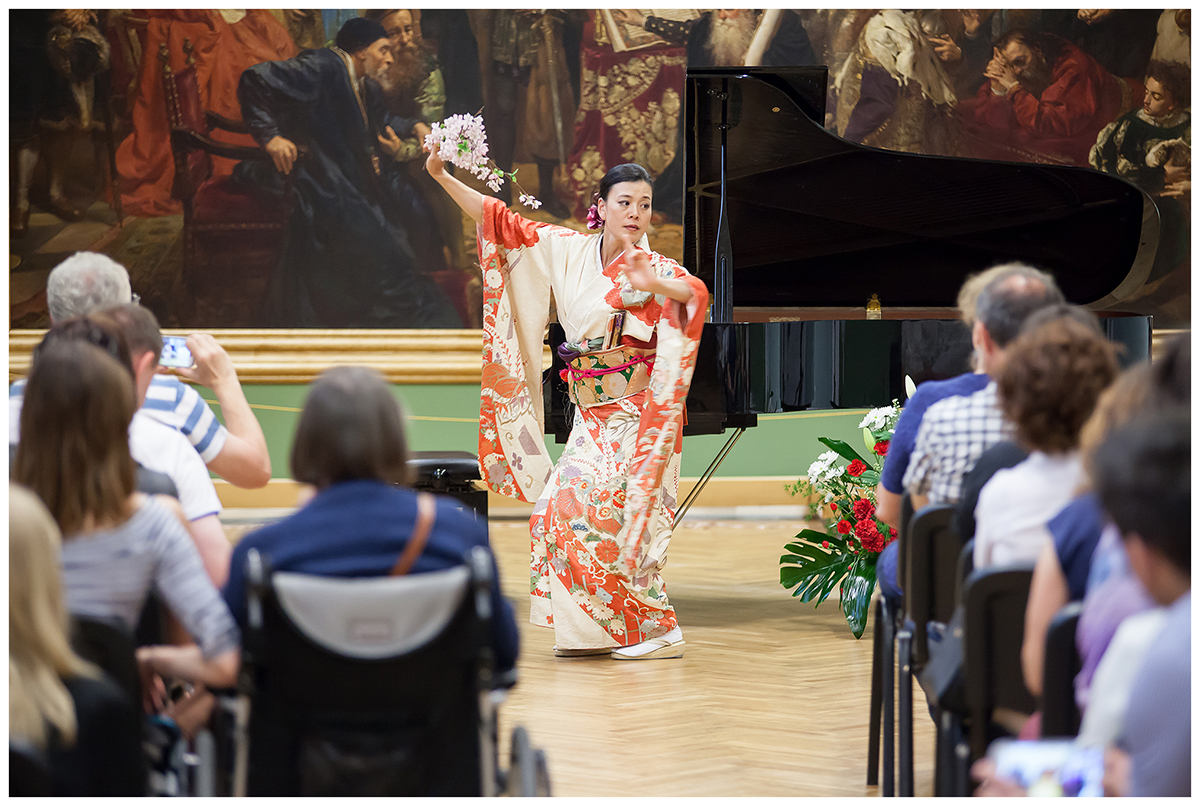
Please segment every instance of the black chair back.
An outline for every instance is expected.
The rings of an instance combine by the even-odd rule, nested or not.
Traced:
[[[141,679],[136,660],[136,645],[133,635],[120,620],[72,615],[72,646],[77,654],[101,668],[129,695],[133,703],[142,703]]]
[[[1083,602],[1071,602],[1062,608],[1051,621],[1046,638],[1043,672],[1042,716],[1042,735],[1046,737],[1065,736],[1072,737],[1078,734],[1081,716],[1076,702],[1074,681],[1081,668],[1081,664],[1076,643],[1076,630]]]
[[[998,707],[1030,715],[1035,709],[1034,699],[1025,686],[1021,661],[1025,613],[1032,573],[1031,563],[979,569],[971,573],[964,588],[964,649],[965,697],[970,722],[969,739],[972,761],[983,757],[990,741],[998,733],[991,717]]]
[[[912,660],[916,667],[920,667],[928,660],[927,624],[931,621],[946,623],[950,621],[956,605],[958,562],[961,545],[953,520],[954,507],[947,505],[929,505],[915,514],[908,528],[908,575],[904,583],[906,617],[913,622]]]
[[[9,786],[9,797],[37,796],[53,796],[53,784],[46,755],[31,744],[21,740],[10,739]]]
[[[444,571],[396,577],[347,579],[269,572],[266,559],[250,553],[247,627],[244,633],[242,691],[251,697],[247,795],[479,796],[481,789],[480,691],[491,684],[490,554],[478,547],[470,565]]]

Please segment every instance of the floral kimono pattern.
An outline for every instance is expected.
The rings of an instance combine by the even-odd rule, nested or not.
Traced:
[[[484,285],[484,340],[480,419],[479,458],[488,486],[498,493],[536,504],[531,521],[531,623],[555,628],[557,647],[567,649],[626,646],[664,634],[678,625],[661,576],[676,509],[683,407],[693,371],[708,297],[704,284],[673,261],[649,251],[645,237],[639,242],[660,277],[684,279],[696,294],[696,314],[689,319],[683,304],[635,290],[623,274],[623,255],[607,267],[600,266],[600,237],[524,219],[487,196],[478,238]],[[585,359],[602,340],[615,312],[625,312],[620,341],[639,368],[653,366],[639,391],[619,396],[634,372],[598,376],[586,399],[578,400],[572,431],[558,464],[552,463],[544,445],[541,383],[543,335],[549,316],[551,292],[569,344],[579,345]]]

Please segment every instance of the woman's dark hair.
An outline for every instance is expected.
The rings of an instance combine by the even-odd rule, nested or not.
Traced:
[[[598,192],[598,198],[607,201],[609,193],[616,184],[627,182],[645,182],[653,188],[653,179],[645,168],[635,163],[628,163],[615,166],[608,171],[600,181]]]
[[[1147,414],[1112,433],[1096,451],[1095,464],[1096,487],[1104,509],[1125,538],[1136,534],[1148,546],[1157,550],[1178,569],[1186,573],[1191,567],[1190,411],[1184,406],[1175,406]]]
[[[322,373],[308,394],[297,428],[290,459],[292,475],[295,480],[323,489],[336,483],[359,479],[370,479],[407,486],[411,480],[403,419],[398,403],[380,374],[371,368],[342,366],[332,368]]]
[[[115,322],[103,314],[74,317],[58,323],[48,330],[42,340],[32,351],[32,360],[35,365],[43,352],[54,344],[77,341],[88,343],[102,350],[127,370],[132,378],[134,374],[130,350],[122,332]]]
[[[90,515],[98,521],[128,518],[128,498],[134,491],[134,466],[129,451],[128,428],[136,410],[136,394],[131,374],[100,348],[80,340],[65,340],[43,347],[32,367],[25,391],[20,420],[20,439],[15,458],[14,479],[37,493],[56,520],[65,538],[80,530]]]

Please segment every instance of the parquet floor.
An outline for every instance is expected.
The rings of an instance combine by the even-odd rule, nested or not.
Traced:
[[[566,659],[552,656],[553,631],[528,625],[527,565],[529,552],[527,523],[517,520],[493,520],[490,531],[506,594],[515,605],[521,629],[520,681],[501,710],[501,750],[507,766],[507,738],[515,724],[525,725],[535,746],[545,749],[555,796],[872,796],[879,788],[865,786],[872,643],[870,626],[860,641],[852,637],[834,600],[816,610],[795,600],[778,585],[778,559],[785,541],[802,527],[798,521],[684,521],[673,538],[665,578],[688,645],[683,659],[617,663],[607,657]],[[932,795],[933,732],[919,688],[915,693],[915,793]]]

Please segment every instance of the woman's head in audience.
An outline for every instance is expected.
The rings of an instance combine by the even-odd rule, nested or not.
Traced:
[[[1161,604],[1169,604],[1190,587],[1191,552],[1190,413],[1185,406],[1172,406],[1153,411],[1115,430],[1096,450],[1093,469],[1097,491],[1104,508],[1121,533],[1131,568],[1153,598]]]
[[[339,482],[366,479],[406,485],[411,481],[403,417],[398,402],[379,373],[366,367],[334,367],[321,374],[308,394],[297,428],[291,455],[291,469],[294,480],[323,489]]]
[[[100,528],[126,520],[135,482],[134,466],[129,452],[128,429],[136,409],[133,379],[128,370],[99,348],[83,341],[62,340],[45,346],[34,361],[26,387],[20,422],[20,439],[15,460],[14,479],[32,489],[48,507],[63,534],[69,537],[83,529]]]
[[[1015,340],[1009,346],[996,381],[1001,409],[1015,428],[1017,439],[1028,449],[1051,454],[1071,452],[1078,446],[1080,431],[1094,410],[1098,396],[1117,374],[1117,365],[1114,348],[1105,338],[1089,312],[1067,306],[1055,313],[1056,306],[1032,315]]]
[[[64,320],[54,325],[45,335],[42,340],[33,350],[32,357],[34,364],[45,349],[52,345],[68,341],[82,341],[98,347],[113,358],[133,376],[133,368],[130,349],[120,329],[112,319],[101,313]]]
[[[55,522],[38,497],[26,489],[10,483],[9,525],[10,653],[9,699],[10,705],[10,737],[18,736],[39,746],[46,746],[48,726],[52,726],[67,745],[74,741],[77,723],[72,698],[62,682],[64,678],[95,675],[93,668],[74,654],[68,640],[68,616],[62,590],[59,556],[61,537]]]

